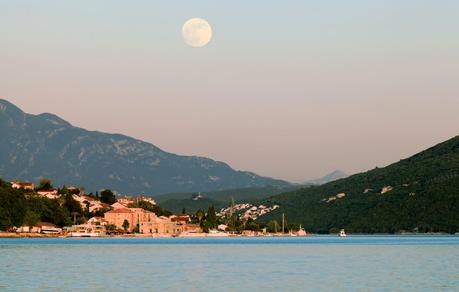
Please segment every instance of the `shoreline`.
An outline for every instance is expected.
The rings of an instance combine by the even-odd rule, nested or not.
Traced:
[[[266,237],[268,238],[285,237],[299,238],[320,236],[339,237],[337,234],[308,234],[304,236],[300,236],[285,234],[248,235],[236,234],[229,234],[215,235],[204,233],[188,234],[184,234],[176,236],[164,235],[150,236],[152,235],[136,234],[119,235],[109,236],[83,237],[74,237],[66,235],[56,234],[27,233],[4,232],[0,232],[0,238],[242,238],[240,237],[249,238],[257,238]],[[444,233],[401,233],[389,234],[385,233],[365,234],[358,233],[354,234],[348,234],[348,236],[401,236],[401,237],[408,236],[459,236],[459,233],[454,234]]]

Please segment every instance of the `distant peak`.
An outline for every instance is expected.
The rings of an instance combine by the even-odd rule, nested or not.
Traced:
[[[348,176],[344,171],[338,170],[336,170],[327,175],[328,176],[340,177],[344,177]]]
[[[316,184],[320,185],[326,183],[337,180],[339,179],[348,177],[348,175],[344,172],[340,170],[336,170],[328,174],[323,177],[317,179],[311,180],[304,182],[306,184]]]

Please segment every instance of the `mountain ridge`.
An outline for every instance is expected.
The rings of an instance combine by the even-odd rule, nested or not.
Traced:
[[[132,194],[149,194],[153,195],[176,192],[208,191],[221,189],[275,185],[289,185],[286,181],[259,176],[252,172],[235,170],[226,163],[199,156],[184,156],[167,152],[151,143],[132,138],[123,134],[92,131],[76,127],[53,113],[45,113],[34,115],[25,113],[18,107],[8,101],[0,99],[0,132],[5,139],[0,140],[0,151],[6,155],[0,156],[0,176],[9,179],[22,179],[35,181],[42,177],[50,178],[57,184],[66,184],[83,185],[93,191],[105,188],[112,188],[118,192]]]

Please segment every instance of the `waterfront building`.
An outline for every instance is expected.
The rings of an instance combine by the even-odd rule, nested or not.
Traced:
[[[155,235],[169,235],[174,236],[179,234],[185,231],[186,224],[181,224],[176,221],[172,221],[170,218],[163,216],[159,217],[155,216],[150,217],[148,221],[144,221],[140,223],[139,231],[144,234]]]
[[[163,216],[159,217],[152,212],[139,208],[121,208],[106,212],[104,215],[104,219],[110,224],[114,225],[120,229],[124,229],[123,224],[126,220],[129,224],[127,231],[132,232],[138,225],[140,233],[152,235],[177,235],[186,230],[186,225],[189,220],[189,216],[175,216],[170,218]]]

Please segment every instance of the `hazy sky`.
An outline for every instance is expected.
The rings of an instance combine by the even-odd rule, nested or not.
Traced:
[[[459,1],[432,0],[330,1],[170,1],[20,1],[0,0],[0,98],[5,98],[31,113],[51,112],[59,115],[73,124],[87,129],[121,133],[150,142],[169,152],[204,156],[227,162],[236,169],[252,170],[260,174],[295,181],[318,177],[336,169],[352,173],[386,165],[459,134]],[[205,48],[192,48],[183,43],[181,25],[191,17],[202,17],[210,22],[214,37]]]

